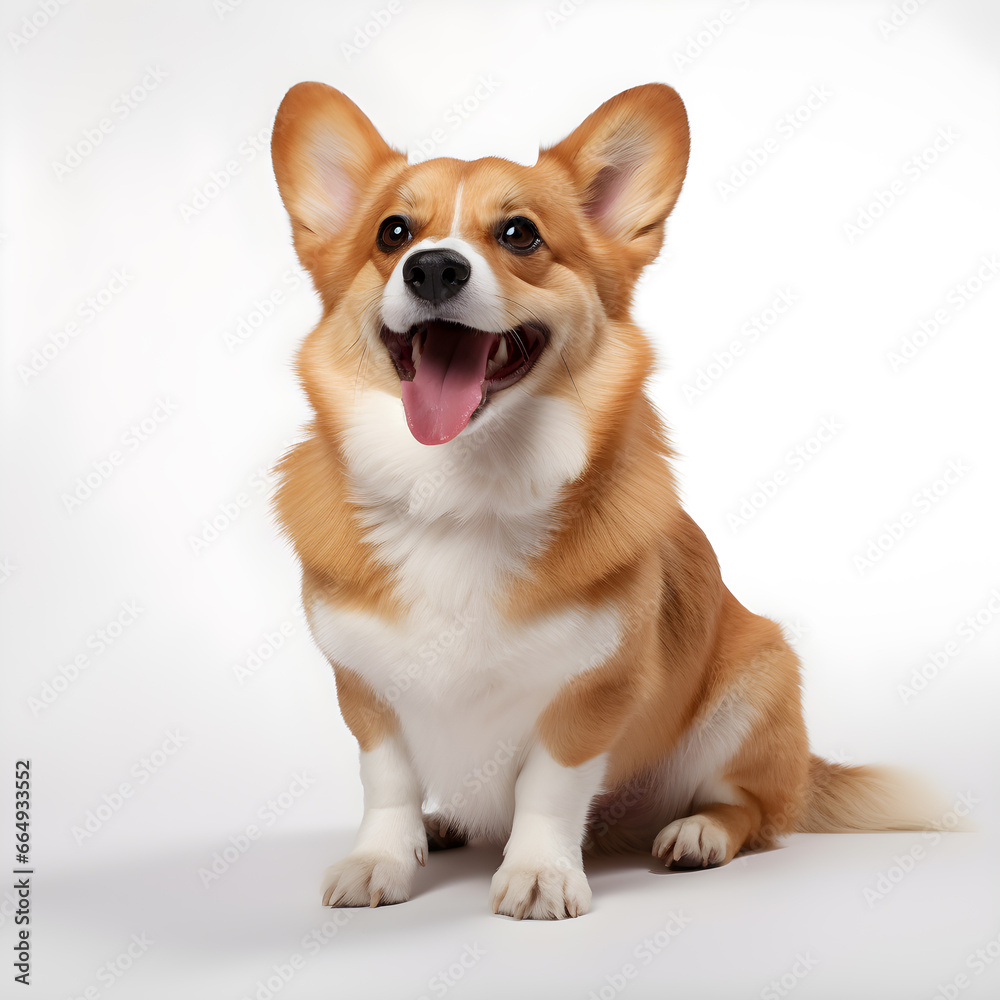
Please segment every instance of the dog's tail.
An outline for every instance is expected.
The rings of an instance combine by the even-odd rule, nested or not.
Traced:
[[[940,829],[947,809],[939,795],[918,777],[898,769],[869,766],[848,766],[827,761],[815,755],[810,755],[809,787],[804,811],[796,826],[798,832],[823,833],[898,830],[919,830]]]

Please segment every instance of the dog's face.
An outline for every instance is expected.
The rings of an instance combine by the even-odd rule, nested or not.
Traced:
[[[516,404],[522,394],[577,395],[579,383],[599,361],[601,335],[610,322],[625,319],[633,287],[641,268],[655,257],[662,241],[663,224],[679,193],[688,157],[688,130],[684,107],[675,92],[662,84],[639,87],[609,100],[562,142],[541,152],[535,166],[527,167],[493,157],[470,162],[444,158],[413,165],[384,142],[362,112],[344,94],[322,84],[304,83],[289,90],[278,112],[272,142],[275,171],[301,262],[311,273],[324,304],[322,364],[329,365],[325,392],[383,391],[401,398],[408,426],[418,442],[440,444]]]

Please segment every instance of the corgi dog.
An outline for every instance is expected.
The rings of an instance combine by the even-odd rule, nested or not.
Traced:
[[[831,764],[810,753],[801,705],[799,664],[779,625],[746,609],[725,587],[711,543],[679,504],[665,429],[644,388],[655,361],[650,341],[629,317],[637,276],[657,256],[688,165],[689,133],[684,104],[668,85],[642,85],[611,98],[529,167],[492,156],[469,162],[444,157],[410,165],[345,94],[321,83],[301,83],[287,93],[276,116],[272,144],[274,170],[297,252],[321,299],[322,318],[299,350],[297,372],[316,416],[305,440],[283,457],[274,509],[302,564],[304,604],[314,640],[333,666],[342,717],[359,743],[365,808],[354,848],[323,875],[322,902],[331,906],[373,906],[406,900],[428,851],[484,838],[504,847],[488,896],[493,912],[516,918],[560,919],[585,914],[591,902],[583,854],[646,851],[675,868],[715,867],[794,832],[925,828],[921,800],[894,771]]]

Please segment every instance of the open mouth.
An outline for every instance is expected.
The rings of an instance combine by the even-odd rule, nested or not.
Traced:
[[[529,372],[545,347],[546,335],[542,326],[526,324],[498,334],[481,331],[452,322],[435,320],[415,325],[402,334],[382,326],[381,335],[401,379],[402,398],[408,425],[415,438],[423,444],[440,444],[452,439],[466,426],[474,413],[487,402],[489,396],[516,383]]]

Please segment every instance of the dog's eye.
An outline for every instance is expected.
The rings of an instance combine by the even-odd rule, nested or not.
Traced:
[[[411,237],[407,220],[400,216],[392,216],[382,222],[377,235],[377,244],[382,251],[388,253],[394,251],[409,241]]]
[[[536,226],[529,220],[523,217],[515,217],[508,220],[501,225],[497,233],[497,239],[505,247],[515,253],[526,254],[533,252],[541,245],[542,241]]]

